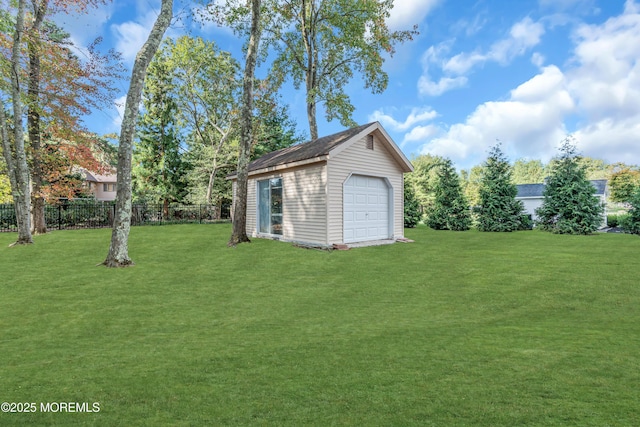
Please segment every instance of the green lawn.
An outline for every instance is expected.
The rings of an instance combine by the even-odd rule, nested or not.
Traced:
[[[507,234],[438,232],[422,228],[405,232],[415,243],[329,252],[296,248],[286,243],[260,240],[228,250],[229,224],[132,228],[129,253],[137,265],[133,268],[113,270],[95,266],[106,257],[111,230],[61,231],[36,237],[34,246],[7,248],[17,235],[0,233],[0,402],[35,402],[38,413],[0,413],[0,425],[134,425],[211,426],[217,425],[492,426],[640,426],[640,237],[628,235],[560,236],[534,231]],[[40,402],[98,402],[99,413],[40,413]]]

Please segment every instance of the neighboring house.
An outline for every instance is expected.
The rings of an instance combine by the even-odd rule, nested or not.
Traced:
[[[88,189],[95,197],[99,201],[113,201],[116,197],[116,190],[117,174],[111,174],[101,175],[85,170],[81,170],[87,183]]]
[[[535,184],[525,184],[517,185],[517,194],[516,199],[520,200],[524,203],[525,213],[530,216],[533,220],[537,220],[535,210],[542,205],[544,198],[543,194],[545,187],[545,183],[537,183]],[[606,212],[607,184],[607,180],[590,180],[591,184],[595,187],[596,191],[594,195],[600,199],[601,203],[605,206],[605,210],[603,213],[603,219],[602,226],[606,225]]]
[[[378,122],[374,122],[267,154],[249,164],[247,211],[247,234],[253,237],[262,237],[326,247],[339,244],[404,238],[404,174],[413,170],[413,166]],[[227,178],[233,180],[234,198],[236,193],[236,175],[231,175]]]

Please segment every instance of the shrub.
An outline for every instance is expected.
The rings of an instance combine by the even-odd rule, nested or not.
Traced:
[[[635,192],[632,196],[630,200],[631,207],[628,213],[625,217],[620,220],[620,225],[623,230],[629,233],[636,234],[640,234],[640,187],[638,187]]]

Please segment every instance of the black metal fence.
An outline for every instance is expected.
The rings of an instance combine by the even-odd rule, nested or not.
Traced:
[[[230,205],[188,205],[170,206],[166,209],[163,205],[145,204],[133,204],[131,222],[132,226],[145,225],[157,225],[183,223],[211,223],[228,221],[230,217]],[[112,228],[115,211],[115,205],[111,202],[70,202],[45,206],[45,215],[47,227],[51,230],[101,228]],[[17,226],[14,204],[0,204],[0,232],[17,232]]]

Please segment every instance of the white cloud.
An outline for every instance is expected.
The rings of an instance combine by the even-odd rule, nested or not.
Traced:
[[[591,25],[581,24],[574,29],[572,40],[574,44],[573,55],[561,68],[556,65],[542,65],[547,61],[541,52],[534,53],[530,61],[540,68],[540,72],[511,91],[506,100],[486,102],[480,105],[462,122],[448,126],[420,148],[420,152],[447,156],[463,168],[478,164],[485,158],[487,149],[498,139],[502,141],[510,158],[527,157],[547,161],[556,154],[559,144],[569,132],[576,137],[579,149],[584,155],[603,159],[609,162],[623,161],[640,165],[638,142],[640,131],[640,3],[628,0],[623,14],[609,18],[605,23]],[[541,32],[526,35],[525,28],[530,28],[533,23],[520,21],[524,24],[521,28],[512,28],[513,47],[493,50],[494,60],[520,54],[538,43]],[[458,72],[470,69],[469,64],[478,61],[470,56],[449,60],[450,70]],[[500,56],[499,51],[510,53]]]
[[[419,78],[418,85],[419,94],[431,96],[438,96],[450,90],[459,88],[465,86],[469,82],[467,78],[463,76],[453,77],[442,77],[436,82],[431,80],[429,76],[425,74]]]
[[[512,61],[515,57],[522,55],[530,48],[539,44],[541,37],[544,33],[544,27],[541,23],[533,22],[528,16],[511,27],[508,37],[500,40],[494,43],[487,52],[476,51],[469,53],[461,53],[450,58],[443,66],[443,71],[453,74],[461,75],[468,72],[477,65],[489,61],[493,61],[505,66]]]
[[[132,64],[139,50],[146,41],[157,18],[160,11],[160,3],[156,1],[151,2],[147,0],[137,1],[137,17],[133,20],[111,25],[111,30],[115,38],[115,49],[122,53],[125,62]],[[164,36],[176,36],[175,32],[170,26]]]
[[[572,112],[575,106],[566,88],[566,81],[561,71],[555,66],[544,67],[541,73],[511,91],[509,100],[487,102],[479,106],[464,122],[450,126],[443,135],[432,140],[421,147],[420,152],[450,157],[456,164],[466,167],[480,163],[487,150],[499,139],[504,143],[507,151],[517,153],[518,157],[531,156],[548,160],[553,154],[558,141],[567,135],[563,120],[566,115]]]
[[[384,126],[394,131],[403,132],[416,125],[416,124],[431,120],[436,117],[437,117],[438,113],[430,108],[424,108],[420,109],[414,108],[403,122],[400,122],[396,120],[390,115],[384,113],[380,110],[377,110],[369,116],[369,121],[379,121]]]
[[[521,21],[513,25],[510,31],[510,37],[497,42],[491,48],[487,55],[488,59],[493,60],[503,65],[509,63],[512,59],[525,53],[530,48],[539,44],[541,37],[544,33],[544,26],[538,22],[533,22],[528,16]]]
[[[148,20],[143,23],[132,21],[128,21],[121,24],[115,24],[111,26],[113,32],[117,40],[115,47],[116,50],[122,53],[124,61],[132,62],[140,49],[149,36],[154,20],[148,21]]]
[[[441,0],[432,0],[410,1],[395,1],[389,17],[387,20],[387,24],[391,30],[405,30],[413,28],[414,25],[419,25],[433,8],[439,4]]]
[[[423,54],[422,61],[424,71],[418,82],[418,90],[421,95],[438,96],[448,91],[465,86],[468,82],[467,74],[471,72],[475,67],[489,61],[497,62],[502,65],[507,65],[515,58],[524,54],[531,48],[539,44],[545,28],[541,23],[533,21],[530,17],[526,17],[512,26],[509,32],[509,36],[492,44],[485,53],[481,49],[471,52],[463,52],[446,59],[446,55],[451,51],[454,40],[450,40],[436,46],[432,46]],[[434,66],[441,69],[443,75],[437,79],[432,78]]]
[[[576,45],[572,62],[573,68],[566,73],[570,81],[568,87],[576,102],[583,121],[574,134],[583,145],[585,155],[599,157],[613,162],[618,161],[640,164],[640,151],[637,144],[640,128],[640,5],[632,1],[627,1],[623,15],[611,18],[601,25],[582,25],[574,32]]]
[[[422,142],[427,140],[433,137],[438,134],[442,130],[437,126],[432,124],[424,126],[423,125],[414,127],[411,131],[405,134],[403,141],[401,145],[411,142]]]

